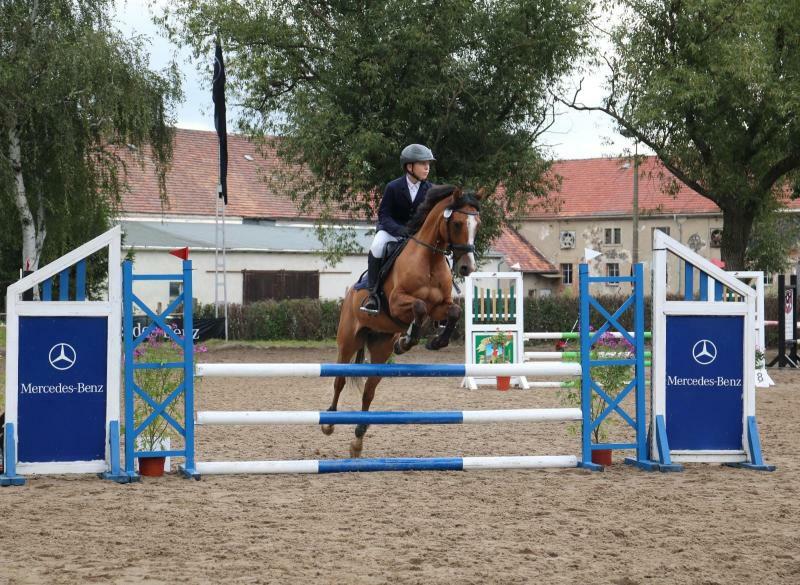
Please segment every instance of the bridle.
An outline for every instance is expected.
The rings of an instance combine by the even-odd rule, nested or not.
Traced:
[[[451,230],[451,222],[453,214],[457,213],[468,216],[479,216],[479,211],[472,212],[459,209],[453,209],[449,207],[445,209],[444,216],[446,225],[447,241],[447,248],[440,248],[422,241],[413,236],[409,238],[418,244],[446,257],[452,256],[455,263],[466,254],[475,252],[475,244],[460,244],[452,243]]]

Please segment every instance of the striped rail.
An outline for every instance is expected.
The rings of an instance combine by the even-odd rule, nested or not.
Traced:
[[[233,363],[209,364],[197,364],[195,372],[197,377],[366,377],[370,376],[391,377],[447,377],[482,376],[581,376],[581,365],[577,363],[532,363],[510,364],[348,364],[241,364]]]
[[[525,341],[538,340],[576,340],[580,339],[580,332],[525,332],[524,337]],[[621,332],[606,332],[603,334],[618,338],[622,337]],[[644,339],[652,339],[652,332],[644,332]],[[635,332],[627,332],[631,337],[635,337]]]
[[[383,412],[289,411],[197,411],[194,422],[199,425],[307,425],[364,424],[473,424],[520,422],[581,421],[584,414],[580,408],[553,408],[476,411]],[[522,364],[429,364],[197,364],[196,375],[206,377],[326,377],[349,376],[413,377],[514,376],[581,376],[581,365],[576,363]],[[448,470],[529,469],[577,467],[579,463],[577,456],[559,455],[555,456],[508,456],[486,457],[351,459],[337,460],[251,461],[196,462],[194,473],[201,475],[230,474],[275,474],[426,470]]]
[[[201,475],[236,474],[292,474],[305,473],[314,474],[348,472],[395,471],[424,471],[428,470],[449,471],[516,469],[572,468],[578,467],[578,458],[574,456],[501,456],[495,457],[412,458],[394,458],[319,460],[255,461],[221,462],[197,462],[195,471]]]
[[[197,411],[196,424],[231,425],[263,425],[292,424],[302,425],[365,424],[476,424],[502,422],[574,421],[582,419],[582,411],[578,408],[554,408],[550,409],[532,409],[469,411],[427,411],[421,412],[401,411],[368,412],[358,411],[348,412],[326,411]]]

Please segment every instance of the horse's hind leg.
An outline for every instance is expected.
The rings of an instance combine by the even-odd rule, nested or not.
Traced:
[[[394,334],[372,334],[368,340],[367,344],[370,354],[370,362],[375,364],[378,363],[384,363],[391,357],[394,341]],[[364,390],[362,397],[362,411],[368,411],[375,394],[376,388],[381,379],[379,376],[371,376],[366,379]],[[363,438],[367,431],[369,425],[364,424],[356,425],[355,432],[355,437],[351,443],[350,448],[350,454],[352,458],[356,458],[360,457],[363,447]]]
[[[340,335],[337,341],[339,345],[339,351],[337,359],[337,363],[350,363],[353,357],[359,350],[363,350],[363,341],[361,337],[354,335],[345,339],[343,335]],[[332,402],[327,411],[336,411],[338,407],[338,402],[342,391],[346,383],[346,377],[334,377],[334,390]],[[321,425],[322,432],[326,435],[332,434],[334,430],[334,425]]]

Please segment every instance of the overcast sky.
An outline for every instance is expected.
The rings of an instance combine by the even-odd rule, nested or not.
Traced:
[[[177,109],[178,126],[183,128],[213,130],[213,105],[211,99],[211,67],[213,55],[208,55],[203,63],[194,60],[188,51],[179,51],[177,47],[161,36],[152,22],[147,0],[117,0],[116,18],[118,27],[127,35],[144,34],[150,39],[151,68],[159,70],[176,56],[184,76],[183,85],[185,100]],[[571,159],[621,155],[629,142],[615,133],[607,115],[599,113],[577,112],[564,107],[558,110],[556,122],[540,141],[548,147],[554,158]],[[582,95],[584,103],[596,105],[602,95],[602,76],[598,74],[584,79]],[[207,64],[207,73],[198,73],[197,66]],[[231,122],[232,118],[229,104],[229,129],[233,130]],[[162,4],[167,0],[159,0]]]

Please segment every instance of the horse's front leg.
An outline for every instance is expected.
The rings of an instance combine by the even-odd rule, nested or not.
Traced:
[[[405,301],[410,303],[413,317],[412,321],[407,332],[396,341],[394,345],[394,353],[398,355],[405,353],[418,344],[420,338],[422,326],[425,319],[428,315],[427,307],[424,301],[408,295],[399,295],[399,302]]]
[[[446,317],[446,323],[439,335],[427,342],[426,348],[430,350],[438,350],[448,346],[453,332],[461,316],[462,311],[459,305],[453,303],[437,306],[432,313],[431,318],[438,321]]]

